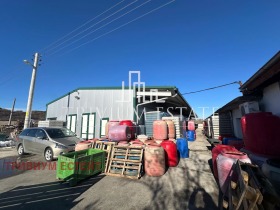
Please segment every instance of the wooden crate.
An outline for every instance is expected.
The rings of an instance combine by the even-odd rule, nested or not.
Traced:
[[[116,142],[110,142],[100,141],[96,141],[92,143],[92,148],[99,149],[100,149],[106,152],[105,159],[105,167],[104,172],[106,173],[108,171],[109,161],[111,154],[113,150],[113,148],[116,144]]]
[[[142,162],[143,158],[143,153],[144,149],[143,146],[114,146],[110,159],[109,164],[108,170],[106,174],[108,175],[120,177],[124,177],[133,179],[137,179],[141,177],[143,170],[143,166]]]

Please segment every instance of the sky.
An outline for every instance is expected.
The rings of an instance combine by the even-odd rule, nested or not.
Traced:
[[[128,72],[134,70],[141,71],[141,80],[150,86],[158,86],[165,85],[178,87],[181,93],[190,92],[238,81],[245,82],[275,54],[279,51],[280,35],[280,0],[274,0],[164,0],[83,0],[79,1],[67,0],[12,0],[0,0],[0,92],[0,108],[11,108],[14,98],[16,98],[15,109],[26,110],[32,67],[23,62],[24,58],[31,62],[35,52],[39,52],[42,57],[38,68],[33,103],[33,110],[46,110],[46,104],[51,101],[79,87],[112,86],[121,86],[122,80],[128,85]],[[194,94],[184,95],[186,99],[200,117],[211,115],[213,109],[221,107],[236,97],[240,96],[239,85],[235,84],[226,87]]]

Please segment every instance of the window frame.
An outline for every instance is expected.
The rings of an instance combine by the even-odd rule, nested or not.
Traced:
[[[106,133],[103,137],[101,134],[102,134],[102,120],[107,120],[108,123],[109,121],[109,117],[103,117],[105,118],[101,118],[100,121],[100,133],[99,137],[101,138],[106,136]],[[105,125],[105,134],[106,132],[106,123]]]
[[[66,116],[66,128],[72,131],[72,132],[76,133],[77,127],[77,114],[70,114]],[[75,126],[75,131],[73,131],[71,130],[72,124],[72,117],[75,116],[76,117]],[[68,117],[70,117],[70,124],[69,129],[68,126]]]
[[[90,133],[91,135],[92,133],[93,138],[95,138],[95,134],[96,120],[96,112],[91,112],[93,113],[83,113],[81,119],[81,138],[83,138],[84,140],[83,135],[84,134],[86,134],[86,138],[85,139],[88,139]],[[93,131],[91,134],[89,131],[89,126],[90,122],[89,124],[90,116],[92,115],[94,116],[93,120],[94,118],[94,124],[92,132]],[[87,132],[85,133],[83,131],[83,116],[88,116],[87,121]]]

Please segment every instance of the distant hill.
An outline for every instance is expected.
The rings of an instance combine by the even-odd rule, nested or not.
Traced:
[[[46,111],[32,111],[31,119],[32,119],[36,121],[41,120],[45,120],[46,115]],[[15,111],[13,112],[12,121],[18,121],[16,120],[24,121],[25,117],[25,112],[21,111]],[[10,116],[10,110],[5,109],[1,108],[0,109],[0,121],[8,121]]]

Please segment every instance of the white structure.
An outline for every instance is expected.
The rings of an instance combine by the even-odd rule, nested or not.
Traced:
[[[145,92],[127,88],[117,87],[102,87],[80,88],[74,90],[47,104],[47,108],[46,119],[64,121],[65,126],[73,131],[79,136],[85,139],[89,139],[103,137],[105,134],[105,124],[110,120],[131,120],[141,125],[145,125],[144,112],[151,111],[160,111],[172,114],[180,114],[187,116],[195,117],[190,106],[182,96],[176,87],[172,86],[161,86],[159,87],[145,87]]]
[[[243,137],[241,128],[241,124],[240,120],[242,116],[242,112],[246,109],[240,109],[240,107],[245,107],[240,104],[246,104],[251,106],[251,111],[248,108],[247,112],[253,112],[258,111],[269,112],[280,117],[280,54],[280,50],[276,55],[271,58],[267,63],[250,78],[239,88],[243,94],[243,96],[238,97],[233,100],[218,110],[217,109],[217,113],[229,113],[232,125],[233,131],[232,135],[239,138]]]

